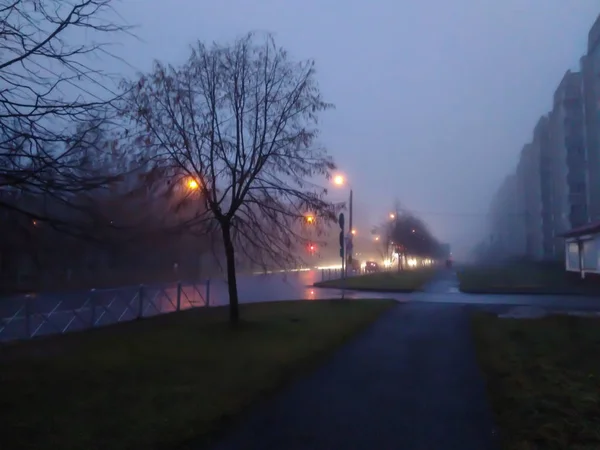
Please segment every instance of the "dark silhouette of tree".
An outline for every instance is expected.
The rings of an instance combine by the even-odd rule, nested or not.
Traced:
[[[374,229],[373,233],[379,235],[384,249],[391,248],[406,256],[416,256],[426,258],[437,258],[442,256],[443,248],[441,244],[433,235],[424,221],[415,215],[401,208],[398,203],[393,214],[393,218],[389,218],[379,226]]]
[[[87,190],[105,187],[113,178],[76,169],[80,161],[76,155],[82,147],[93,146],[99,118],[110,121],[115,112],[111,105],[117,95],[109,87],[109,80],[103,72],[87,65],[91,56],[108,55],[104,45],[96,41],[99,36],[128,31],[127,27],[110,22],[113,0],[3,0],[0,5],[0,179],[0,208],[9,209],[33,219],[66,229],[69,222],[64,210],[74,195]],[[56,211],[48,209],[48,205],[62,205]]]
[[[318,218],[316,228],[334,219],[333,206],[324,199],[326,191],[313,181],[319,177],[329,177],[334,165],[327,152],[316,143],[318,113],[332,106],[323,101],[316,82],[313,61],[295,62],[268,36],[262,41],[252,33],[230,45],[195,45],[186,64],[175,67],[156,62],[154,70],[133,83],[125,83],[125,89],[132,93],[127,100],[126,113],[135,131],[130,131],[132,148],[140,148],[141,155],[159,171],[161,182],[168,181],[173,188],[167,194],[178,198],[177,205],[190,199],[205,205],[194,217],[182,223],[182,227],[200,226],[208,230],[219,229],[226,262],[231,323],[239,321],[236,273],[236,253],[240,253],[255,263],[264,266],[277,262],[283,266],[298,260],[298,248],[308,244],[297,223],[309,212]]]

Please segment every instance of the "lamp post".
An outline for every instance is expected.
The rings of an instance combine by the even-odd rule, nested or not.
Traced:
[[[349,232],[348,237],[348,243],[351,245],[347,245],[347,256],[346,273],[348,268],[348,265],[352,265],[352,254],[353,246],[352,244],[354,231],[353,226],[353,191],[350,187],[349,202],[349,207],[348,228]],[[338,174],[333,178],[334,184],[339,186],[348,185],[346,180],[343,175]]]

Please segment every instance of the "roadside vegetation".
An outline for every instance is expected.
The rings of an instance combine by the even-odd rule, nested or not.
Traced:
[[[310,369],[350,337],[372,322],[396,302],[376,300],[346,301],[337,300],[313,302],[302,301],[241,305],[245,317],[236,328],[228,323],[227,308],[196,309],[84,332],[13,344],[0,347],[0,411],[3,419],[0,424],[3,449],[55,449],[59,450],[172,448],[191,442],[202,444],[215,432],[223,428],[229,420],[257,399],[279,387],[296,374]]]
[[[330,288],[342,288],[355,290],[370,291],[405,292],[412,292],[421,289],[426,283],[430,281],[437,271],[433,269],[416,269],[414,270],[406,270],[398,272],[381,272],[370,274],[355,276],[344,279],[336,279],[315,283],[315,287]]]
[[[488,390],[504,450],[543,449],[600,449],[600,360],[596,357],[600,349],[600,322],[598,318],[564,316],[550,316],[539,319],[502,319],[489,314],[477,313],[473,316],[473,328],[479,361],[487,379]]]
[[[581,280],[578,273],[567,273],[561,264],[552,264],[521,262],[513,262],[509,264],[482,266],[469,266],[461,267],[457,272],[460,283],[460,291],[468,293],[514,294],[600,295],[600,278],[589,275],[585,280]]]

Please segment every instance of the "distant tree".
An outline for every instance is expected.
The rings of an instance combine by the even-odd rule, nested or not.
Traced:
[[[427,258],[435,258],[440,257],[443,251],[442,246],[439,241],[435,238],[424,221],[413,214],[405,210],[398,203],[393,214],[384,222],[374,229],[373,233],[379,236],[382,249],[385,255],[391,249],[398,250],[400,254],[407,256],[417,256]]]
[[[219,229],[227,268],[231,323],[239,321],[238,296],[236,278],[236,251],[258,264],[290,264],[298,259],[298,249],[307,243],[297,224],[309,212],[318,218],[315,227],[334,219],[333,208],[324,198],[326,190],[314,183],[318,177],[328,177],[335,166],[325,150],[316,143],[318,113],[332,106],[323,101],[316,82],[313,61],[293,62],[281,47],[277,47],[271,35],[260,41],[253,33],[228,45],[195,45],[186,64],[175,67],[156,62],[154,70],[133,83],[125,83],[125,89],[131,92],[127,99],[126,114],[135,129],[133,145],[173,188],[167,194],[176,200],[175,208],[191,199],[205,205],[193,218],[186,220],[182,227],[200,226]]]

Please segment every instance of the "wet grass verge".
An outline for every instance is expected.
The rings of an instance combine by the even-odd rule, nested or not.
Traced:
[[[591,275],[582,281],[578,273],[567,273],[562,265],[558,264],[530,263],[516,262],[515,263],[491,266],[479,266],[463,267],[456,272],[460,283],[459,287],[461,291],[466,293],[489,294],[553,295],[600,296],[600,277]]]
[[[396,302],[391,301],[369,300],[336,301],[262,303],[241,306],[243,323],[234,329],[227,323],[227,308],[196,309],[93,330],[2,346],[0,356],[0,436],[7,449],[123,449],[176,448],[187,442],[204,443],[249,405],[281,386],[300,372],[310,369],[350,337],[371,323]]]
[[[474,313],[472,324],[480,364],[486,376],[489,394],[505,450],[537,449],[600,449],[600,360],[597,356],[600,352],[600,322],[598,318],[564,316],[551,316],[535,319],[501,319],[491,314]]]
[[[349,277],[344,280],[337,279],[314,283],[314,287],[345,289],[364,291],[397,292],[409,293],[418,290],[431,280],[437,271],[430,269],[423,269],[421,270],[408,270],[397,272],[381,272],[370,274]]]

